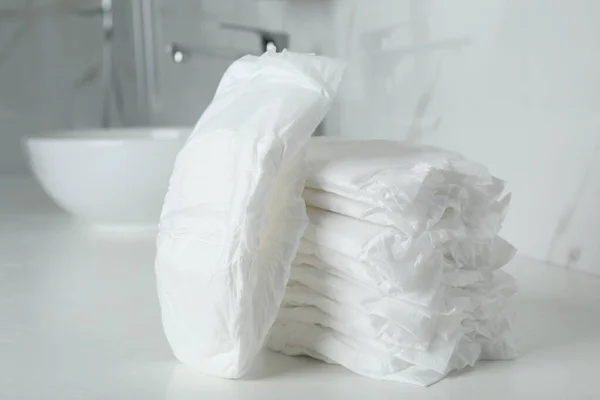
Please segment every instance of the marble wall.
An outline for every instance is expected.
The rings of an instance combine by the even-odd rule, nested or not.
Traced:
[[[600,230],[600,213],[595,205],[600,202],[600,90],[600,2],[593,0],[552,1],[540,0],[452,0],[253,0],[154,0],[154,83],[150,97],[150,119],[153,124],[192,124],[209,103],[221,73],[238,53],[260,50],[255,35],[221,29],[222,22],[289,32],[291,49],[335,55],[349,61],[349,70],[337,102],[326,122],[325,133],[350,137],[404,139],[451,148],[488,165],[493,173],[509,181],[514,200],[503,232],[524,254],[556,264],[600,274],[600,251],[596,245]],[[7,21],[0,28],[0,103],[0,169],[23,167],[16,150],[20,134],[41,129],[98,125],[99,117],[99,90],[96,84],[76,85],[84,72],[100,58],[99,25],[71,17],[36,19],[9,57],[2,56],[10,34],[27,21]],[[231,56],[200,55],[182,64],[174,64],[163,48],[173,42],[200,48],[231,49]],[[124,71],[125,82],[136,81],[130,72]],[[0,0],[0,6],[22,2],[18,0]],[[137,123],[134,112],[128,112],[129,123]]]
[[[102,87],[101,82],[102,38],[101,20],[98,16],[86,18],[62,11],[55,11],[57,6],[85,9],[98,8],[101,2],[93,0],[82,1],[48,0],[0,0],[0,173],[19,173],[27,169],[20,143],[22,136],[38,132],[68,129],[100,127],[102,116]],[[137,118],[135,67],[133,57],[133,36],[131,20],[131,1],[117,0],[115,4],[114,54],[117,83],[124,105],[122,114],[116,112],[116,102],[112,100],[111,125],[129,125],[135,123]]]
[[[595,205],[600,202],[600,98],[598,90],[600,78],[596,71],[600,68],[600,3],[592,0],[558,1],[528,0],[521,1],[429,0],[423,1],[379,0],[372,2],[338,2],[337,25],[346,26],[348,47],[339,54],[351,60],[350,80],[341,101],[340,134],[348,136],[409,139],[454,149],[489,166],[492,171],[509,182],[514,199],[503,232],[524,254],[556,264],[600,274],[600,253],[596,244],[600,229],[600,216]],[[375,42],[372,36],[387,27],[393,28]]]

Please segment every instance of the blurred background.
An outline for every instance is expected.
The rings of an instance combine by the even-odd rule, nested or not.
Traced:
[[[223,70],[236,58],[247,53],[261,54],[267,43],[346,59],[350,66],[337,103],[316,134],[360,138],[387,138],[434,145],[455,150],[488,166],[494,174],[508,181],[514,199],[502,234],[519,248],[521,255],[568,268],[600,275],[600,209],[600,73],[600,2],[593,0],[552,1],[462,0],[275,0],[261,1],[239,0],[0,0],[0,189],[5,203],[17,208],[29,197],[19,192],[25,185],[34,193],[32,170],[57,203],[85,214],[71,197],[74,190],[88,193],[79,180],[106,188],[112,185],[111,174],[122,175],[135,163],[151,172],[143,180],[149,186],[154,176],[162,186],[150,190],[161,203],[165,172],[151,165],[168,164],[178,148],[170,143],[169,132],[189,131],[210,101]],[[135,142],[115,159],[105,145],[101,158],[85,146],[88,138],[107,144],[107,140]],[[150,150],[141,150],[142,137],[159,143]],[[28,147],[23,138],[32,136],[40,142]],[[53,171],[58,159],[69,171]],[[118,191],[114,198],[136,198]],[[61,150],[61,140],[70,148]]]

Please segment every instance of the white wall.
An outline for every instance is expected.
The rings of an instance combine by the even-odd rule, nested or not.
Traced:
[[[596,206],[600,201],[600,91],[600,3],[594,0],[558,1],[458,0],[450,1],[438,0],[422,1],[383,0],[364,2],[338,2],[336,25],[347,27],[352,44],[340,54],[352,60],[351,78],[342,101],[341,134],[356,137],[409,138],[414,111],[421,95],[432,85],[438,65],[441,70],[428,111],[422,121],[420,141],[456,150],[489,166],[492,172],[509,181],[514,200],[505,225],[504,235],[518,246],[523,254],[600,274],[600,253],[596,245],[600,230],[600,215]],[[407,57],[390,64],[371,61],[362,42],[371,30],[409,20],[412,7],[421,20],[388,36],[384,44],[375,50],[384,53],[390,49],[440,43],[453,39],[467,39],[470,43],[459,50],[438,50]],[[437,131],[429,128],[439,117],[442,121]]]

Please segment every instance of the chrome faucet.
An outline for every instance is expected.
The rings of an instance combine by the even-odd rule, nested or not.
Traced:
[[[240,25],[231,23],[222,23],[221,26],[224,29],[232,30],[237,31],[244,31],[257,34],[261,40],[262,51],[265,52],[270,44],[274,45],[280,51],[289,47],[289,34],[285,32],[280,32],[267,30]]]
[[[165,50],[174,63],[180,64],[186,62],[191,56],[202,55],[230,59],[237,59],[247,54],[239,52],[225,51],[221,49],[206,47],[197,47],[185,46],[171,41],[166,47]],[[261,44],[261,54],[268,50],[270,46],[274,46],[279,51],[289,48],[290,36],[287,32],[273,31],[229,23],[221,23],[220,27],[224,29],[249,32],[259,36]],[[324,127],[323,122],[316,129],[312,136],[322,136],[324,133]]]
[[[182,45],[178,43],[172,42],[166,46],[166,50],[173,62],[180,64],[188,60],[191,56],[200,55],[204,55],[222,58],[238,58],[244,55],[240,52],[230,51],[225,51],[221,49],[209,47],[195,47]],[[220,28],[228,30],[243,31],[255,34],[259,36],[261,44],[261,52],[266,51],[270,45],[274,45],[279,51],[288,48],[289,44],[289,33],[283,32],[273,31],[230,23],[221,23]]]

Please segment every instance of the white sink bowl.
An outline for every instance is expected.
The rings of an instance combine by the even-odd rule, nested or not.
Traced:
[[[156,225],[168,186],[168,182],[176,156],[192,128],[123,128],[125,129],[87,130],[53,133],[30,137],[25,140],[25,145],[33,172],[46,192],[65,210],[96,226],[113,227],[139,227]]]

